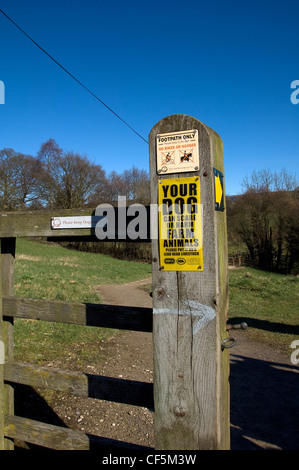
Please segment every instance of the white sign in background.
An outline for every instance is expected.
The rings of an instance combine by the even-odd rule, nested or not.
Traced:
[[[54,229],[61,229],[82,228],[94,228],[99,220],[100,219],[92,216],[75,216],[73,217],[53,217],[51,220],[51,228]]]

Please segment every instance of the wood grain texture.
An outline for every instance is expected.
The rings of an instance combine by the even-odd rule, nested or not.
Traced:
[[[97,238],[95,227],[91,228],[81,228],[55,229],[51,228],[51,219],[54,217],[94,216],[97,209],[75,209],[63,210],[59,209],[54,211],[33,211],[5,213],[0,213],[0,238],[37,237],[48,237],[46,238],[62,241],[77,241],[84,240],[102,242]],[[140,234],[140,238],[132,239],[127,230],[130,221],[135,219],[136,215],[126,215],[125,221],[126,225],[125,233],[118,229],[118,207],[116,206],[113,212],[115,223],[115,237],[112,241],[119,239],[123,241],[144,242],[150,241],[150,222],[149,207],[144,208],[147,214],[147,225],[144,231]]]
[[[4,431],[6,436],[13,439],[16,439],[55,450],[109,450],[118,449],[129,450],[146,450],[148,448],[124,442],[88,434],[78,430],[74,430],[32,420],[17,416],[7,415],[5,418],[5,426]]]
[[[4,353],[5,361],[13,360],[14,352],[14,319],[10,317],[6,317],[3,312],[2,301],[3,296],[14,296],[14,268],[15,262],[16,238],[7,238],[1,240],[1,308],[2,312],[0,337],[4,342]],[[0,398],[0,409],[2,406],[2,414],[14,414],[14,391],[11,385],[6,383],[2,383],[2,398]],[[5,450],[13,450],[14,445],[12,440],[6,438],[2,444]],[[3,436],[3,430],[1,435]]]
[[[223,172],[222,143],[220,137],[213,131],[196,119],[185,115],[173,115],[163,119],[154,126],[149,137],[150,159],[151,203],[156,204],[158,200],[158,180],[161,179],[195,176],[200,177],[201,201],[203,212],[203,272],[188,271],[166,272],[159,270],[159,248],[157,240],[152,240],[153,300],[154,383],[155,415],[155,449],[224,449],[229,447],[228,390],[228,369],[227,350],[221,351],[221,342],[227,302],[227,282],[225,252],[226,237],[225,228],[225,214],[219,217],[215,212],[213,166],[218,165]],[[198,172],[166,175],[156,175],[156,135],[165,133],[193,129],[198,129],[200,166]]]
[[[60,301],[52,301],[41,299],[32,299],[12,297],[3,297],[3,312],[8,316],[18,318],[26,318],[47,321],[100,327],[149,332],[152,332],[152,309],[150,308],[123,306]]]
[[[16,383],[49,389],[85,397],[117,402],[146,407],[153,409],[154,405],[153,400],[153,385],[150,383],[116,378],[63,370],[41,366],[35,364],[18,362],[6,362],[4,369],[4,379],[9,382]]]
[[[4,359],[2,356],[0,364],[0,451],[4,450],[4,427],[5,405],[4,381]],[[4,342],[4,334],[3,315],[2,300],[3,296],[2,291],[3,291],[2,286],[2,257],[0,253],[0,331],[1,351],[2,355],[5,351]]]

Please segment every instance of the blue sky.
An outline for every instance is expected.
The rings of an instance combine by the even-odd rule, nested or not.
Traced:
[[[145,1],[126,0],[110,2],[99,0],[72,1],[0,0],[0,8],[8,15],[51,55],[147,140],[152,127],[161,119],[172,114],[187,114],[193,116],[218,132],[223,141],[227,195],[241,193],[241,181],[254,170],[267,169],[278,172],[283,168],[298,176],[299,146],[299,104],[295,105],[291,103],[291,82],[299,79],[299,34],[298,30],[299,0],[271,1],[200,1],[157,0]],[[71,150],[87,156],[91,162],[101,164],[108,174],[113,170],[120,172],[133,166],[147,170],[149,166],[148,145],[80,86],[44,54],[0,13],[0,79],[5,85],[5,104],[0,106],[0,148],[9,147],[26,154],[36,155],[42,143],[52,137],[65,150]]]

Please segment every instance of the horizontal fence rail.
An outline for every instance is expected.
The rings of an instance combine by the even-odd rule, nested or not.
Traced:
[[[148,308],[99,304],[82,303],[76,302],[54,301],[39,299],[32,299],[12,297],[3,297],[3,315],[9,317],[24,318],[55,322],[119,329],[148,332],[152,332],[152,309]]]
[[[4,364],[4,379],[9,382],[38,387],[69,393],[88,398],[92,398],[145,407],[151,409],[154,407],[153,396],[153,385],[149,383],[103,376],[66,371],[59,369],[54,369],[29,363],[16,362],[12,361]]]
[[[96,375],[51,368],[34,364],[11,361],[4,363],[4,379],[7,384],[18,384],[68,393],[83,397],[144,407],[154,410],[153,384],[145,382]],[[39,299],[9,297],[2,297],[2,308],[4,317],[31,319],[55,322],[149,332],[152,332],[152,308],[144,308],[58,301],[51,301]],[[104,448],[137,450],[149,449],[142,446],[86,434],[83,432],[60,427],[17,416],[7,415],[4,421],[4,434],[6,438],[14,439],[56,450],[95,450]]]
[[[154,411],[153,383],[109,377],[51,368],[29,363],[25,363],[9,360],[4,365],[4,379],[7,385],[12,384],[18,384],[68,393],[83,397],[144,407]],[[21,318],[81,325],[148,332],[152,332],[152,308],[145,308],[82,303],[21,298],[7,296],[2,298],[2,306],[3,316],[7,318]],[[149,448],[125,442],[87,434],[83,432],[48,424],[14,415],[6,415],[4,422],[4,437],[14,439],[56,450],[94,450],[106,448],[117,449],[143,450]]]
[[[51,211],[33,211],[0,213],[0,238],[39,237],[45,237],[52,240],[61,241],[82,241],[88,239],[88,241],[106,241],[147,242],[151,242],[151,223],[150,206],[144,206],[146,213],[145,227],[143,227],[142,234],[136,238],[129,235],[127,228],[132,220],[137,216],[133,215],[127,216],[127,207],[123,208],[126,212],[119,217],[119,208],[114,206],[113,210],[115,225],[115,238],[111,239],[99,240],[96,235],[96,225],[101,218],[95,215],[95,209],[90,209],[74,210],[74,209]],[[64,228],[54,228],[51,223],[52,219],[61,217],[82,217],[91,217],[92,226],[89,228]],[[123,220],[119,222],[119,218]]]
[[[73,430],[33,420],[12,415],[5,415],[5,421],[4,432],[6,437],[23,441],[55,450],[99,450],[103,449],[144,450],[150,449],[147,447],[141,446],[121,441],[101,437],[85,433],[78,430]]]

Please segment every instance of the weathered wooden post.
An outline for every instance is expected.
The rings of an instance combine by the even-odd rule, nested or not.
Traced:
[[[1,247],[0,254],[0,449],[11,450],[15,447],[12,440],[4,438],[4,419],[6,414],[14,414],[14,396],[13,387],[8,384],[4,384],[4,363],[13,359],[14,331],[13,318],[4,317],[2,310],[2,300],[3,296],[14,296],[14,268],[16,241],[16,238],[4,238],[0,240]]]
[[[4,362],[5,356],[4,335],[3,321],[2,302],[2,296],[3,298],[2,289],[2,283],[1,268],[2,264],[1,255],[0,256],[0,451],[4,449],[4,417],[5,413],[4,406],[5,402],[4,393]]]
[[[149,138],[151,190],[151,204],[159,204],[158,227],[158,239],[152,239],[154,378],[155,422],[155,448],[165,450],[230,449],[229,412],[229,354],[224,341],[228,336],[226,329],[228,306],[228,264],[222,141],[218,134],[196,119],[186,115],[172,115],[161,120],[152,129]]]

